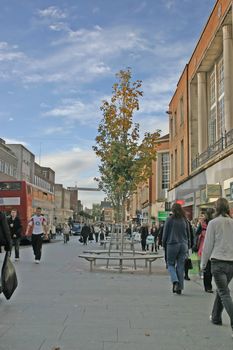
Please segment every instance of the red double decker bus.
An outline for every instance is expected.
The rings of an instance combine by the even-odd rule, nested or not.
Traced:
[[[55,201],[54,194],[46,190],[39,187],[26,182],[27,181],[0,181],[0,210],[6,213],[6,215],[9,215],[12,209],[16,209],[18,213],[22,223],[23,228],[22,233],[22,240],[27,240],[25,234],[28,222],[31,217],[35,211],[37,207],[41,207],[43,214],[46,218],[49,227],[49,231],[51,235],[50,229],[53,223],[54,217]]]

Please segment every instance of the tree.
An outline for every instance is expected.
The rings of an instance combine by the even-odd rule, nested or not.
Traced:
[[[95,179],[98,181],[100,189],[104,191],[113,205],[117,210],[119,218],[121,208],[121,217],[124,221],[124,207],[126,199],[135,191],[138,185],[146,181],[152,174],[152,161],[156,159],[156,149],[158,145],[158,139],[161,131],[157,130],[153,133],[146,132],[140,141],[139,127],[139,123],[133,123],[133,115],[135,111],[139,110],[139,98],[143,96],[141,88],[142,82],[138,80],[134,82],[131,81],[132,74],[130,69],[120,71],[116,75],[118,82],[113,85],[112,96],[110,102],[104,100],[100,109],[104,115],[98,127],[98,134],[95,139],[96,144],[93,148],[100,160],[99,171],[101,176]]]

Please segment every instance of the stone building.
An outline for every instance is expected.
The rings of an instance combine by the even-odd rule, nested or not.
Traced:
[[[4,140],[0,138],[0,180],[15,180],[17,175],[17,171],[18,161],[16,156],[12,150],[7,146]]]
[[[170,202],[181,200],[190,218],[197,216],[200,212],[213,205],[219,196],[223,196],[232,201],[233,197],[233,114],[233,39],[232,24],[233,20],[232,1],[228,0],[217,0],[213,9],[189,61],[182,74],[169,106],[170,143],[171,175],[171,184],[168,196]]]

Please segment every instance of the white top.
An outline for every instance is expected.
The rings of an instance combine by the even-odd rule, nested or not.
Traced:
[[[226,261],[233,261],[233,218],[229,217],[218,216],[218,217],[212,220],[208,224],[204,243],[201,261],[201,268],[205,268],[209,259],[214,259]]]
[[[44,232],[44,227],[42,227],[47,225],[47,223],[45,217],[41,215],[40,216],[34,215],[33,215],[29,223],[30,226],[33,226],[33,231],[31,232],[35,235],[43,234]]]

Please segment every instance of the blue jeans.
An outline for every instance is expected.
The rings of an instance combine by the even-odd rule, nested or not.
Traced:
[[[224,307],[230,318],[231,326],[233,330],[233,302],[231,297],[229,288],[228,286],[233,277],[233,261],[227,261],[217,260],[213,259],[215,260],[211,260],[211,266],[212,274],[214,278],[217,288],[217,292],[212,311],[212,321],[215,323],[221,323],[222,319],[221,318],[223,309]]]
[[[13,238],[12,241],[12,245],[14,246],[15,254],[15,258],[18,259],[19,259],[19,250],[20,242],[20,238]]]
[[[177,282],[179,283],[179,288],[182,290],[184,287],[184,263],[188,249],[188,245],[184,243],[176,243],[178,244],[173,244],[167,245],[167,263],[168,271],[169,271],[172,283]]]

